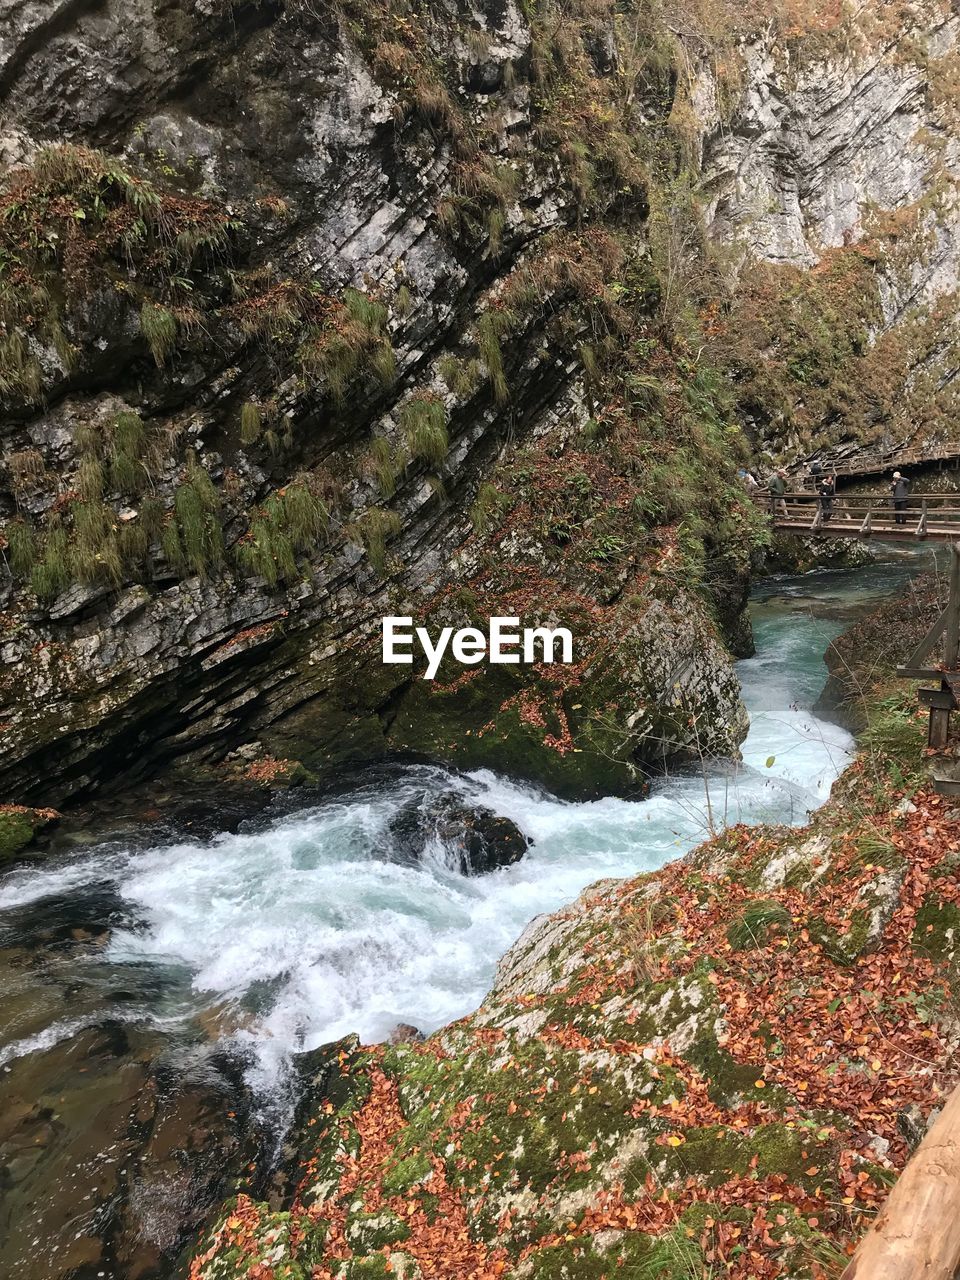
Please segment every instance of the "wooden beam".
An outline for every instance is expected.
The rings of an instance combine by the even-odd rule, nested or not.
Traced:
[[[911,1157],[872,1226],[843,1273],[843,1280],[953,1280],[960,1261],[960,1086],[953,1091],[941,1113]]]
[[[958,709],[957,697],[949,687],[945,689],[921,689],[918,693],[919,703],[924,706],[949,710],[954,710]]]
[[[905,668],[919,668],[931,652],[942,634],[946,631],[949,610],[949,606],[943,609],[923,639],[904,664]]]
[[[899,666],[895,668],[895,674],[897,678],[908,679],[918,681],[937,680],[942,678],[944,673],[938,669],[926,668],[916,668],[905,666]]]
[[[943,777],[935,775],[933,779],[935,791],[939,794],[952,797],[960,796],[960,779]]]
[[[937,751],[942,751],[947,745],[949,740],[951,712],[949,708],[931,707],[929,713],[928,740],[928,747]]]
[[[945,654],[944,668],[952,670],[957,667],[960,656],[960,544],[954,543],[951,549],[951,562],[947,608]]]
[[[922,503],[922,510],[920,519],[915,532],[918,537],[925,537],[927,530],[927,503],[925,498]]]

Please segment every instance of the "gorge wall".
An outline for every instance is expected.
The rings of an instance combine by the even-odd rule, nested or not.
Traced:
[[[787,453],[811,441],[911,430],[940,431],[952,391],[952,299],[956,282],[951,81],[956,24],[945,5],[904,6],[887,29],[869,5],[855,21],[839,10],[778,8],[758,27],[723,7],[499,4],[221,3],[126,6],[3,2],[0,228],[3,572],[0,582],[0,790],[8,800],[53,805],[154,772],[170,761],[215,764],[239,745],[269,775],[297,759],[313,772],[394,749],[508,769],[575,796],[633,789],[665,759],[735,751],[746,723],[728,653],[750,650],[742,602],[767,532],[735,480],[750,443]],[[388,611],[459,626],[497,613],[570,626],[578,640],[575,667],[444,669],[434,686],[379,663],[379,618]]]

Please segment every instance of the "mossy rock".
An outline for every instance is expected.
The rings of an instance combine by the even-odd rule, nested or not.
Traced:
[[[0,807],[0,866],[14,859],[31,844],[38,832],[56,818],[52,811],[44,811],[16,806]]]

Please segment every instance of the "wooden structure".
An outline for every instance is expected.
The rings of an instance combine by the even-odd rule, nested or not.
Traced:
[[[956,1089],[908,1162],[880,1212],[843,1274],[842,1280],[940,1280],[953,1280],[960,1267],[960,1126],[960,1088]]]
[[[820,463],[823,473],[835,475],[839,478],[876,475],[909,467],[960,461],[960,439],[919,447],[909,447],[900,445],[885,449],[880,448],[851,451],[845,455],[820,456],[815,460]],[[804,473],[806,484],[810,465],[815,459],[810,459],[805,462],[789,469],[796,474]]]
[[[828,513],[816,495],[791,493],[784,496],[784,506],[774,514],[774,528],[803,536],[840,537],[902,541],[941,541],[951,546],[947,604],[923,640],[896,675],[923,683],[918,700],[929,710],[928,746],[942,752],[949,742],[951,712],[960,709],[960,495],[926,495],[908,499],[899,525],[890,500],[869,496],[833,496]],[[934,785],[941,794],[960,796],[960,778],[934,773]],[[931,656],[943,638],[942,665],[934,665]]]
[[[828,518],[817,494],[809,492],[792,492],[784,495],[784,507],[773,513],[776,529],[806,536],[812,533],[835,537],[878,538],[884,540],[913,541],[933,540],[944,541],[960,540],[960,494],[916,495],[908,498],[902,515],[906,523],[897,523],[897,514],[890,499],[873,495],[834,495]],[[770,502],[765,494],[760,501]]]
[[[952,542],[951,547],[948,594],[945,607],[918,647],[903,666],[897,668],[897,675],[902,678],[935,683],[919,690],[919,702],[929,709],[928,745],[935,750],[943,750],[948,745],[951,713],[960,707],[960,563],[960,542]],[[960,796],[960,779],[934,775],[935,788],[943,794]],[[943,664],[938,667],[930,666],[930,656],[943,637]]]

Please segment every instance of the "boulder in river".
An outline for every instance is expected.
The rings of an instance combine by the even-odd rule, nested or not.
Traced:
[[[431,840],[439,840],[452,856],[463,875],[484,874],[519,861],[532,841],[509,819],[481,806],[467,804],[457,794],[445,794],[438,797],[420,796],[404,805],[392,819],[389,829],[393,854],[409,861],[419,861]]]

